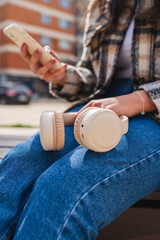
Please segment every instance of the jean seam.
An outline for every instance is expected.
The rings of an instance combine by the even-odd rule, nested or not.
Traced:
[[[114,173],[108,177],[103,179],[89,188],[86,192],[82,194],[73,207],[69,213],[63,225],[60,229],[57,235],[57,240],[60,240],[60,238],[66,225],[67,225],[67,223],[70,217],[74,212],[76,208],[82,199],[84,199],[89,193],[90,192],[99,185],[103,182],[108,180],[114,177],[120,173],[127,170],[128,169],[133,167],[137,165],[137,164],[142,162],[150,158],[156,154],[160,153],[160,150],[158,150],[153,153],[142,159],[132,164],[127,167],[121,169]]]

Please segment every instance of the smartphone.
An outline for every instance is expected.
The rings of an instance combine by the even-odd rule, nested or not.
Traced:
[[[19,47],[21,47],[23,43],[26,43],[28,47],[28,50],[31,55],[33,55],[34,51],[38,48],[39,49],[41,49],[42,53],[40,57],[39,62],[43,65],[44,65],[50,61],[53,57],[51,54],[46,51],[45,50],[39,43],[26,32],[22,27],[15,23],[12,23],[3,29],[4,34],[8,37]],[[62,66],[62,65],[56,58],[56,62],[53,67],[54,70],[59,70]]]

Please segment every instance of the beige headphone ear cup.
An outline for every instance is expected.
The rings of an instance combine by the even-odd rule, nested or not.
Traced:
[[[81,121],[86,114],[92,109],[96,107],[89,107],[85,109],[80,113],[79,113],[75,120],[74,125],[74,135],[76,140],[81,146],[86,147],[82,141],[80,135],[80,127]]]
[[[59,150],[63,148],[64,146],[65,137],[64,124],[63,114],[58,112],[55,112],[55,119],[56,129],[56,133],[53,134],[56,134],[56,150]]]

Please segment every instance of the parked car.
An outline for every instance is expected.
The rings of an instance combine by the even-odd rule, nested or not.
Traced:
[[[3,104],[28,104],[30,102],[32,95],[32,91],[26,86],[21,84],[21,85],[16,84],[8,82],[4,83],[0,83],[0,103]]]

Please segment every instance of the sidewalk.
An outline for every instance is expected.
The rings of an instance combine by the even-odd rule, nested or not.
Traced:
[[[2,135],[3,136],[22,136],[29,137],[35,134],[39,129],[40,128],[17,128],[13,127],[15,128],[9,127],[0,127],[0,139]]]
[[[32,102],[28,105],[0,105],[0,126],[7,126],[5,127],[0,127],[0,136],[3,135],[7,135],[26,136],[30,136],[34,134],[38,129],[39,128],[39,124],[40,116],[43,111],[47,111],[53,110],[61,112],[65,111],[67,108],[71,106],[71,103],[65,102],[59,101],[61,100],[54,99],[50,98],[52,99],[41,99],[36,102]],[[31,126],[34,128],[17,128],[7,127],[12,125],[16,126],[17,125],[27,126]]]
[[[59,100],[50,98],[52,99],[41,99],[36,102],[32,102],[28,105],[0,105],[0,126],[4,126],[0,128],[0,162],[3,157],[4,157],[6,153],[18,143],[26,140],[33,135],[39,130],[39,124],[40,116],[43,111],[53,111],[53,110],[61,112],[65,111],[70,105],[71,107],[71,103],[63,102]],[[20,125],[23,127],[9,127],[12,126],[17,126],[15,125]],[[32,126],[32,128],[24,127],[22,126]]]

